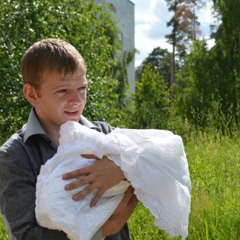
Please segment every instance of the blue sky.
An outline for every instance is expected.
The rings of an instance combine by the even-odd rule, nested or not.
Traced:
[[[135,59],[135,66],[139,66],[144,59],[151,53],[153,49],[159,46],[162,48],[167,48],[171,52],[171,47],[166,41],[165,36],[171,32],[171,28],[167,28],[166,24],[170,19],[172,13],[168,11],[165,0],[131,0],[135,5],[135,47],[140,53],[136,54]],[[208,38],[210,33],[209,25],[213,23],[213,18],[211,14],[211,4],[212,0],[207,0],[206,6],[201,10],[200,10],[198,15],[198,19],[201,24],[202,38]],[[212,43],[210,40],[209,44],[211,47]]]

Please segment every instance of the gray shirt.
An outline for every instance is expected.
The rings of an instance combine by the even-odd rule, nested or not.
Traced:
[[[35,216],[35,194],[37,177],[40,171],[41,166],[56,153],[57,147],[46,134],[36,116],[34,109],[32,109],[27,123],[6,142],[3,145],[0,149],[0,207],[4,222],[11,240],[19,239],[20,240],[66,240],[68,239],[65,233],[61,231],[47,229],[39,226],[36,221]],[[104,122],[91,122],[82,116],[81,115],[80,123],[98,131],[102,132],[106,134],[112,131],[111,126]],[[114,235],[106,237],[105,240],[129,240],[129,234],[127,223],[120,232]],[[96,235],[94,239],[101,239],[101,230]]]

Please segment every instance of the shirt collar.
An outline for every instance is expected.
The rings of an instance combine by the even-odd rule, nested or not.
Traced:
[[[40,135],[47,136],[47,135],[40,123],[36,115],[34,108],[32,108],[26,125],[26,129],[24,134],[23,141],[26,142],[28,138],[32,136],[33,135]],[[80,123],[83,125],[87,126],[87,127],[92,129],[96,129],[96,127],[93,123],[88,120],[83,116],[81,115],[80,119]]]
[[[35,113],[35,112],[34,108],[32,108],[26,125],[26,129],[24,134],[23,141],[26,142],[29,137],[33,135],[46,135],[46,134],[39,121]]]

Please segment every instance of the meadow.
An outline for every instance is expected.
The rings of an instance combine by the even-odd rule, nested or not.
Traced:
[[[189,234],[186,240],[236,240],[240,239],[240,203],[239,199],[240,195],[240,160],[239,137],[232,138],[216,136],[201,133],[196,136],[192,136],[187,139],[185,145],[185,150],[187,154],[192,185],[191,199],[191,210],[189,222]],[[130,219],[129,224],[131,232],[132,240],[180,240],[182,237],[171,238],[164,232],[154,226],[154,220],[148,210],[143,207],[140,202]],[[0,221],[0,240],[8,240],[7,235],[1,220]]]
[[[240,161],[239,138],[220,137],[216,136],[212,137],[207,134],[200,134],[196,137],[190,137],[185,145],[185,150],[187,154],[192,185],[191,200],[191,210],[189,222],[189,230],[188,240],[236,240],[240,239],[240,203],[239,199],[240,191]],[[130,226],[133,240],[168,240],[172,239],[179,240],[182,238],[171,238],[165,233],[154,226],[154,220],[146,209],[139,205],[130,219]]]

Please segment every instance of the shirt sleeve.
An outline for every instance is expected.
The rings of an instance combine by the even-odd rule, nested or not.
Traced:
[[[0,153],[0,202],[1,212],[4,218],[6,227],[7,228],[10,239],[23,240],[32,240],[36,239],[41,240],[68,240],[68,239],[65,233],[61,231],[52,230],[40,227],[35,218],[35,202],[36,178],[33,173],[33,166],[27,161],[23,161],[23,158],[28,158],[27,154],[22,151],[16,146],[16,150],[8,152],[6,149],[1,148]]]

